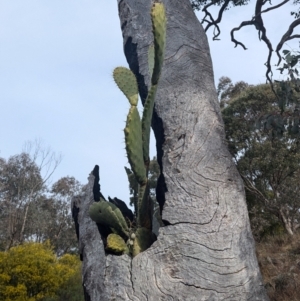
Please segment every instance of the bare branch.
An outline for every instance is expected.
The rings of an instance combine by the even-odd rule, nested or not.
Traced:
[[[273,50],[273,47],[267,35],[267,32],[261,15],[280,8],[291,0],[284,0],[278,4],[267,8],[263,10],[263,6],[270,2],[270,0],[256,0],[256,3],[254,17],[250,20],[241,22],[239,26],[232,29],[230,33],[231,37],[231,41],[235,44],[235,47],[240,46],[245,50],[248,48],[240,41],[235,38],[235,32],[246,26],[254,25],[257,31],[258,31],[259,39],[263,41],[267,45],[268,51],[268,55],[267,60],[265,64],[267,68],[266,75],[267,81],[271,84],[273,92],[276,94],[273,87],[272,82],[272,71],[271,62]],[[213,40],[217,40],[217,37],[220,35],[221,31],[218,25],[221,22],[224,10],[229,6],[230,0],[225,0],[219,11],[218,17],[215,21],[211,14],[208,10],[209,7],[215,4],[221,4],[217,0],[213,0],[213,1],[206,5],[202,10],[205,14],[202,23],[207,23],[205,30],[206,31],[212,26],[214,26]],[[277,46],[276,51],[278,58],[278,66],[280,63],[282,58],[279,52],[286,41],[298,38],[300,38],[300,34],[292,35],[294,28],[300,24],[300,18],[291,23],[288,30],[282,37],[280,41]]]
[[[240,30],[242,27],[250,25],[254,25],[255,27],[258,31],[259,35],[259,39],[264,41],[267,46],[269,50],[267,61],[265,64],[267,68],[266,76],[268,81],[272,84],[272,81],[270,75],[270,73],[272,77],[271,60],[273,49],[272,45],[266,34],[266,29],[264,25],[262,17],[261,18],[262,10],[261,12],[262,6],[267,2],[262,0],[257,0],[255,10],[255,15],[252,19],[251,21],[245,21],[241,23],[239,27],[233,28],[231,31],[231,39],[235,44],[235,48],[239,45],[243,47],[245,51],[247,49],[244,44],[236,40],[234,36],[234,32]]]
[[[231,33],[231,41],[235,43],[235,47],[237,47],[239,45],[245,50],[247,50],[246,46],[242,43],[236,40],[234,36],[234,32],[240,30],[242,27],[250,25],[254,25],[254,21],[244,21],[239,25],[241,26],[232,29],[230,35]]]
[[[274,206],[271,205],[269,200],[263,195],[261,191],[257,189],[253,183],[245,176],[241,174],[242,179],[243,178],[245,186],[246,189],[250,192],[257,196],[259,200],[261,200],[268,210],[276,214],[278,213],[278,208]]]
[[[42,179],[43,179],[42,183],[38,184],[44,185],[51,177],[58,166],[61,162],[62,158],[61,154],[56,155],[56,153],[52,151],[50,147],[44,147],[43,142],[41,139],[35,139],[34,143],[33,141],[28,141],[24,144],[23,151],[31,155],[32,160],[37,164],[40,172],[43,173]]]
[[[218,17],[215,21],[212,16],[208,11],[208,7],[209,7],[217,2],[218,1],[213,1],[204,7],[202,11],[206,12],[205,13],[205,15],[202,21],[202,23],[206,22],[208,23],[206,27],[205,26],[205,31],[207,31],[211,26],[215,26],[213,40],[218,40],[217,38],[220,34],[221,32],[219,27],[218,24],[219,23],[221,22],[224,10],[226,9],[230,1],[231,0],[225,0],[224,4],[222,6],[219,11]],[[211,21],[206,20],[206,18],[208,15]],[[215,34],[215,30],[217,30],[217,34]]]
[[[284,35],[282,37],[276,48],[276,52],[279,59],[277,65],[279,65],[282,59],[281,55],[279,53],[284,43],[289,40],[296,38],[300,38],[300,35],[294,35],[292,36],[293,31],[295,27],[297,27],[300,23],[300,18],[298,19],[297,19],[293,22],[290,25],[288,29]]]
[[[265,13],[274,9],[276,9],[280,7],[290,1],[291,0],[284,0],[284,1],[278,4],[279,5],[272,6],[268,8],[265,10],[261,11],[261,15],[263,13]]]

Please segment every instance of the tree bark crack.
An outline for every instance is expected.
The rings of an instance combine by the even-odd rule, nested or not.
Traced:
[[[214,182],[223,183],[225,183],[225,181],[221,181],[217,179],[212,179],[204,176],[200,173],[198,172],[194,169],[193,171],[198,175],[206,180]]]
[[[133,280],[132,270],[133,268],[133,263],[132,265],[133,260],[131,259],[129,272],[130,274],[130,279],[133,292],[135,293],[135,290]]]
[[[179,282],[186,286],[193,287],[197,289],[199,289],[207,291],[213,291],[219,294],[225,294],[228,292],[224,291],[220,291],[210,288],[206,288],[199,286],[191,284],[186,283],[186,282],[181,281]]]
[[[215,263],[211,262],[208,262],[204,260],[199,258],[200,257],[195,257],[188,255],[180,253],[182,256],[193,259],[198,260],[205,263],[209,265],[213,265],[220,268],[230,268],[235,266],[236,265],[231,266],[227,265],[219,265]],[[243,267],[243,268],[237,271],[229,273],[220,273],[214,270],[210,270],[211,269],[205,268],[206,269],[207,269],[211,271],[219,274],[220,275],[229,275],[238,273],[245,269],[247,267]]]
[[[208,247],[207,245],[197,242],[194,241],[189,239],[186,239],[186,241],[193,243],[197,245],[200,245],[210,250],[219,252],[223,252],[227,250],[229,250],[232,248],[230,247],[226,247],[221,249]]]
[[[191,48],[197,51],[202,52],[201,49],[194,47],[190,45],[184,44],[183,44],[176,50],[177,51],[168,57],[165,57],[165,61],[167,61],[171,59],[176,56],[179,51],[183,48],[185,47],[190,48]],[[182,52],[184,52],[179,58],[175,58],[177,59],[171,62],[176,62],[177,60],[183,56],[187,56],[186,55],[185,51]],[[167,64],[169,63],[167,62],[166,62]]]

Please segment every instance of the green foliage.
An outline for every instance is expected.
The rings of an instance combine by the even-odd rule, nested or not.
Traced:
[[[212,3],[212,1],[210,0],[190,0],[192,7],[195,10],[200,10],[205,6],[211,3]],[[249,0],[230,0],[229,3],[229,5],[234,6],[238,6],[247,5],[249,2]],[[227,1],[224,0],[217,0],[219,1],[214,1],[212,5],[221,6]]]
[[[300,136],[299,125],[299,112],[300,100],[299,102],[300,84],[299,71],[298,71],[300,60],[300,52],[298,51],[283,50],[283,57],[282,55],[283,62],[280,68],[276,69],[282,74],[286,72],[284,75],[286,79],[285,81],[276,81],[275,91],[278,99],[278,104],[281,110],[281,113],[288,117],[289,125],[289,131],[295,135]]]
[[[287,80],[294,80],[299,76],[299,72],[297,68],[298,63],[299,65],[300,59],[300,52],[298,51],[283,50],[282,53],[283,53],[282,60],[283,58],[283,63],[280,68],[276,69],[279,70],[282,75],[284,71],[287,71]]]
[[[61,255],[72,250],[76,253],[77,245],[77,240],[74,231],[74,227],[70,212],[70,205],[71,198],[81,190],[82,185],[73,177],[64,177],[54,183],[52,187],[48,185],[49,173],[53,172],[57,164],[55,157],[49,150],[45,151],[38,144],[34,154],[26,152],[9,157],[8,159],[0,158],[0,251],[7,250],[24,242],[28,241],[43,242],[49,239],[57,255]],[[43,161],[42,165],[39,160]]]
[[[135,208],[135,218],[134,222],[127,225],[124,218],[119,210],[114,208],[108,203],[103,200],[91,205],[89,213],[92,219],[98,223],[110,227],[114,234],[110,234],[107,238],[107,242],[106,249],[117,254],[127,253],[125,242],[122,238],[127,239],[127,243],[130,247],[131,255],[135,256],[149,247],[154,240],[152,233],[153,203],[150,196],[150,190],[148,176],[150,159],[149,154],[150,130],[156,91],[159,78],[164,59],[164,55],[166,35],[166,18],[164,5],[161,3],[154,3],[151,10],[151,16],[153,28],[154,44],[149,47],[148,58],[148,65],[152,86],[149,87],[149,91],[144,106],[142,121],[137,109],[138,97],[138,89],[136,77],[131,70],[123,67],[118,67],[114,70],[113,75],[115,81],[120,89],[128,99],[131,106],[128,114],[124,131],[125,135],[125,143],[127,155],[132,170],[125,168],[129,181],[131,191],[133,195],[131,199]],[[137,236],[134,243],[129,237],[129,233]]]
[[[150,191],[150,195],[153,200],[156,200],[156,191],[157,181],[160,174],[160,168],[158,163],[156,157],[153,157],[149,164],[148,179],[148,183]]]
[[[131,206],[135,206],[135,212],[137,212],[136,203],[137,205],[138,199],[138,191],[139,185],[135,177],[134,173],[130,169],[125,166],[125,171],[126,171],[129,183],[130,195],[132,195],[132,197],[130,197],[130,204]]]
[[[72,197],[79,194],[81,192],[82,188],[82,184],[77,180],[73,177],[67,176],[61,178],[51,186],[51,193],[52,193],[57,196],[63,197],[65,201],[70,202]]]
[[[49,242],[43,244],[35,243],[26,243],[12,248],[7,252],[0,252],[0,300],[7,301],[31,301],[40,300],[47,297],[55,296],[59,289],[62,287],[77,273],[80,263],[77,256],[67,254],[58,259],[52,249]]]
[[[300,177],[300,149],[299,138],[294,136],[288,129],[288,118],[284,119],[275,96],[269,85],[258,85],[244,90],[237,96],[230,99],[222,112],[229,149],[244,180],[247,190],[247,198],[252,224],[255,228],[254,234],[259,237],[274,225],[279,223],[288,231],[296,229],[299,217],[300,202],[298,184]]]
[[[221,109],[227,106],[227,102],[239,95],[239,94],[249,86],[248,84],[242,81],[233,84],[230,78],[222,76],[219,80],[217,91],[220,102]]]
[[[65,283],[61,285],[57,291],[55,296],[43,298],[41,301],[84,301],[84,294],[82,285],[81,264],[79,263],[78,262],[75,274],[71,276],[70,277]]]

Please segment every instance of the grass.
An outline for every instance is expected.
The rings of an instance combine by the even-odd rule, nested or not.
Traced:
[[[271,236],[256,244],[256,248],[257,256],[263,278],[270,300],[271,301],[300,301],[300,233],[297,233],[292,237],[287,234],[284,234],[276,236]]]

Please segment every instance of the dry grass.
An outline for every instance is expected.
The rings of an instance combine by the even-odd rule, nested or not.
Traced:
[[[291,237],[286,234],[278,236],[266,238],[256,246],[257,255],[266,288],[271,301],[300,301],[300,233],[298,233]]]

